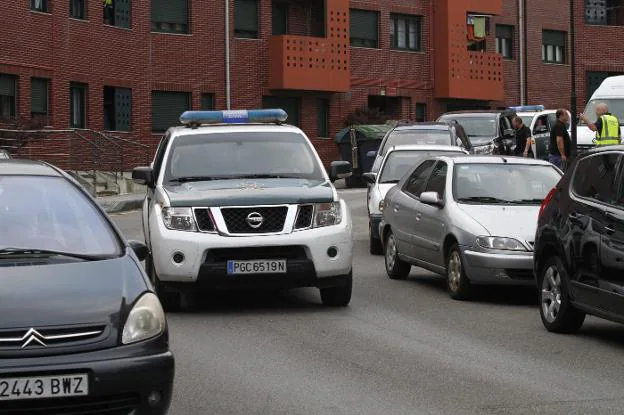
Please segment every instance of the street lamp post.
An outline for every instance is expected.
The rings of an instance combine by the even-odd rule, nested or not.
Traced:
[[[576,81],[575,52],[575,17],[574,6],[575,0],[570,0],[570,45],[569,49],[570,57],[571,81],[571,105],[570,109],[571,115],[571,155],[573,159],[577,153],[577,118],[578,114],[577,107]]]

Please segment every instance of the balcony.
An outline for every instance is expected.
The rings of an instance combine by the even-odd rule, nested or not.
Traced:
[[[455,0],[439,0],[435,24],[436,53],[435,98],[448,99],[468,99],[475,100],[496,101],[504,99],[503,64],[501,55],[492,52],[468,50],[468,43],[467,16],[471,14],[480,15],[497,15],[502,13],[502,0],[466,0],[461,2],[460,7]]]
[[[323,33],[324,37],[288,33],[271,36],[269,40],[269,89],[337,92],[347,92],[350,88],[349,10],[349,0],[328,0],[320,3],[322,8],[320,8],[324,21],[312,21],[302,27],[312,27],[311,33]],[[306,10],[310,3],[297,1],[288,4],[289,10],[280,12],[291,19],[300,22],[300,16],[316,16],[320,13],[311,13]],[[302,25],[293,26],[301,30]],[[289,27],[285,23],[282,27]],[[274,10],[274,20],[276,15]]]

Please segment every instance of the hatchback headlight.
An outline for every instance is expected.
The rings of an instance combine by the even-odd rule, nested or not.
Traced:
[[[385,204],[385,200],[381,200],[379,203],[378,207],[379,211],[383,213]]]
[[[527,251],[526,247],[519,241],[515,239],[511,238],[500,237],[486,236],[478,236],[477,239],[477,244],[483,248],[489,249],[500,250],[523,251]]]
[[[340,202],[332,202],[330,203],[321,203],[315,205],[314,222],[314,228],[336,225],[340,224],[342,220],[342,215]]]
[[[129,315],[124,327],[122,337],[122,344],[129,344],[134,343],[155,337],[164,332],[166,323],[165,315],[159,300],[155,294],[151,293],[146,293],[136,302]]]
[[[193,232],[197,231],[197,229],[191,208],[180,208],[166,207],[162,209],[162,211],[164,224],[167,229],[174,230]]]
[[[489,143],[489,144],[481,146],[474,146],[472,147],[473,151],[473,154],[482,155],[490,154],[493,153],[495,147],[493,143]]]

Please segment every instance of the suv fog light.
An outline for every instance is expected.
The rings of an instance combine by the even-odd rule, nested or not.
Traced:
[[[161,393],[156,391],[152,391],[148,396],[147,400],[149,405],[149,406],[154,407],[158,406],[161,402],[162,401],[162,397]]]
[[[338,255],[338,251],[337,248],[332,246],[333,247],[328,248],[327,253],[327,255],[331,258],[333,258],[337,256]]]
[[[173,256],[173,261],[178,264],[182,263],[183,262],[185,258],[183,254],[179,252],[176,252]]]

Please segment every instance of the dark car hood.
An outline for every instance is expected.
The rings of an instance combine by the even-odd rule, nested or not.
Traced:
[[[302,179],[235,179],[184,183],[164,186],[169,198],[172,207],[184,207],[203,206],[208,207],[289,204],[318,203],[331,202],[334,198],[334,192],[330,183],[323,181],[313,181]]]
[[[46,326],[61,326],[85,324],[97,324],[112,325],[113,330],[119,326],[120,315],[126,304],[131,303],[148,288],[137,265],[129,255],[120,258],[99,261],[77,262],[50,265],[16,266],[6,266],[7,262],[0,262],[0,330],[28,328],[40,329]]]

